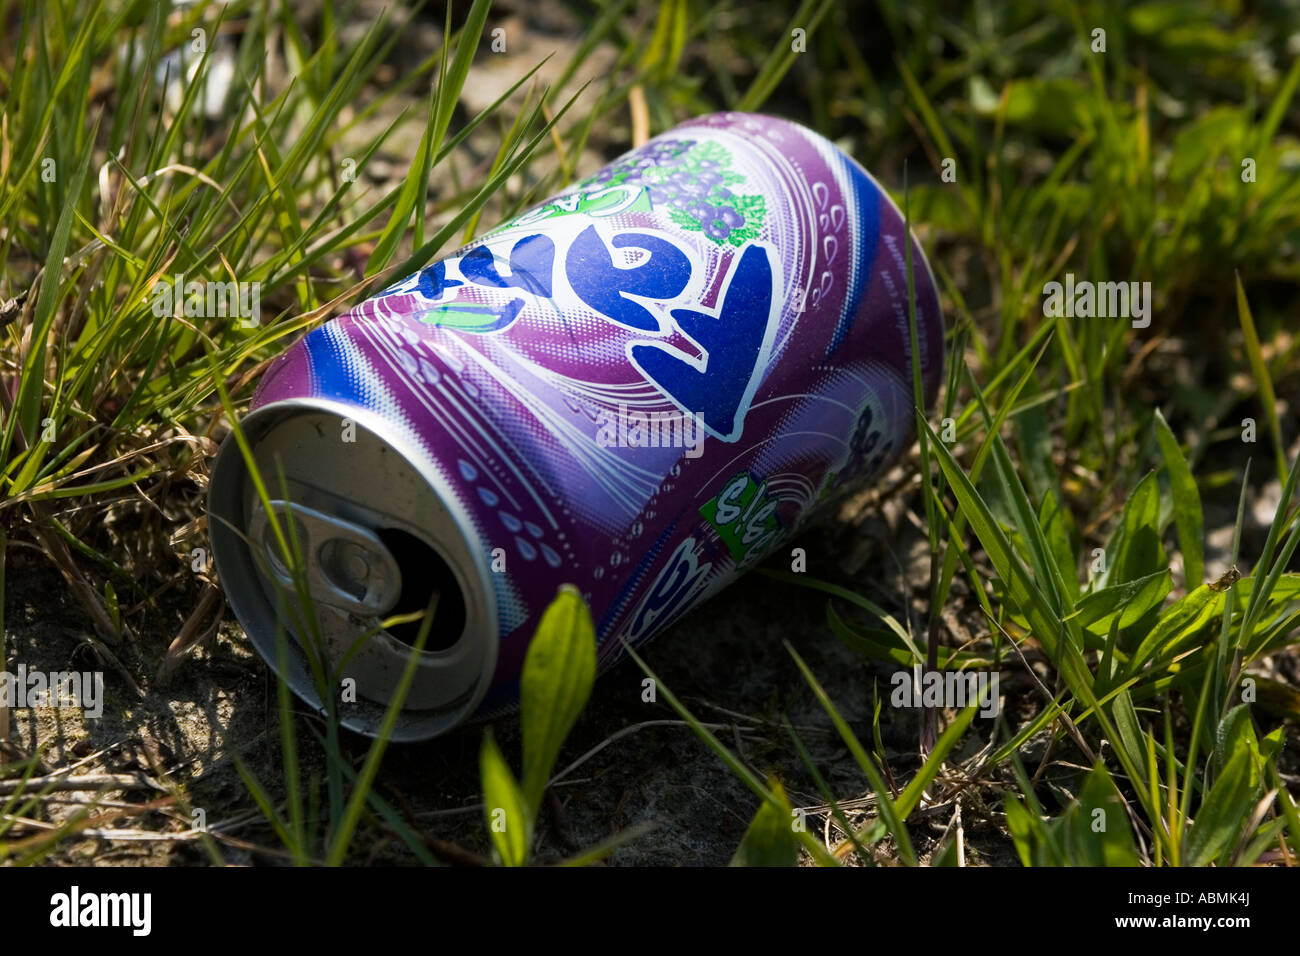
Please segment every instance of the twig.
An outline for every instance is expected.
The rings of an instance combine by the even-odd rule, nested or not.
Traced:
[[[579,852],[582,848],[572,832],[568,817],[558,793],[554,790],[548,788],[547,795],[554,822],[554,828],[558,838],[570,852]]]
[[[630,89],[628,95],[628,100],[632,124],[632,144],[635,149],[641,146],[649,139],[649,111],[643,88],[639,83]]]
[[[200,627],[221,600],[221,591],[212,584],[207,584],[194,610],[185,622],[179,633],[169,646],[160,664],[155,678],[159,685],[165,687],[188,655],[192,650],[219,627],[221,619],[220,614],[209,628]]]
[[[625,727],[614,733],[585,753],[572,763],[552,777],[548,785],[552,785],[566,776],[600,751],[621,738],[642,729],[650,727],[662,726],[685,727],[690,725],[681,720],[658,719],[646,721]],[[701,724],[708,730],[723,730],[736,726],[733,724]]]
[[[1048,706],[1056,706],[1055,697],[1029,665],[1028,661],[1024,657],[1017,642],[1005,629],[1000,622],[990,617],[991,622],[996,625],[1006,637],[1012,647],[1020,657],[1025,672],[1032,678],[1035,685],[1046,701]],[[1071,718],[1058,706],[1058,718],[1064,725],[1076,744],[1092,764],[1096,763],[1097,757]]]
[[[467,850],[455,843],[426,835],[421,835],[426,846],[433,855],[442,861],[452,865],[470,867],[487,867],[491,865],[489,859]]]
[[[85,578],[73,559],[66,542],[48,527],[38,523],[32,531],[46,553],[60,570],[75,596],[90,615],[96,627],[106,639],[117,643],[124,636],[133,641],[135,637],[124,623],[113,621],[104,600]],[[39,502],[32,504],[31,510],[39,521],[44,522],[48,517]]]
[[[158,783],[142,773],[119,773],[115,774],[91,774],[73,777],[61,774],[23,779],[0,780],[0,795],[11,795],[17,792],[54,791],[136,790],[143,789],[164,790]]]
[[[138,683],[116,656],[103,642],[88,634],[79,634],[78,637],[81,642],[87,644],[97,656],[102,663],[107,665],[115,671],[131,688],[139,698],[143,699],[146,695]]]

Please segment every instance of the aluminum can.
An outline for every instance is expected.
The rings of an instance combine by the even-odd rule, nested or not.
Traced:
[[[287,647],[284,677],[305,702],[323,705],[305,647],[314,647],[355,693],[338,709],[344,726],[373,735],[410,656],[415,624],[380,629],[380,621],[425,608],[436,589],[438,612],[393,737],[402,741],[432,737],[466,720],[495,716],[516,705],[523,657],[542,613],[563,583],[580,590],[595,619],[601,669],[705,600],[788,539],[821,504],[879,474],[913,440],[914,414],[905,244],[911,240],[919,353],[927,404],[936,392],[943,364],[943,326],[933,274],[892,200],[861,166],[823,137],[785,119],[725,112],[693,119],[647,142],[590,177],[312,331],[274,361],[261,380],[241,427],[268,494],[265,504],[233,439],[225,441],[210,476],[209,528],[216,565],[231,605],[259,652],[279,671],[278,647]],[[320,627],[311,631],[285,594],[293,584],[272,530],[291,519],[306,563],[302,576]]]

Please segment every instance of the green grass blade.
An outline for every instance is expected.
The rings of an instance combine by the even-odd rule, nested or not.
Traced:
[[[1259,393],[1260,401],[1273,442],[1279,482],[1285,483],[1287,474],[1284,443],[1277,411],[1277,402],[1270,374],[1262,353],[1261,346],[1239,273],[1235,276],[1238,317],[1242,329],[1246,353]]]
[[[590,613],[576,588],[564,586],[543,614],[536,633],[526,652],[520,684],[523,749],[523,792],[529,807],[537,813],[552,768],[564,741],[589,698],[596,674],[596,643],[594,626]]]
[[[1204,572],[1203,545],[1203,516],[1199,490],[1177,441],[1161,412],[1157,409],[1154,417],[1157,438],[1169,477],[1174,506],[1174,517],[1183,558],[1186,590],[1195,590],[1203,582]]]

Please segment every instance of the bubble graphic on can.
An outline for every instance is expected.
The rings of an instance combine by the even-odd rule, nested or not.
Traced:
[[[813,510],[848,483],[877,476],[911,441],[914,428],[904,243],[912,241],[920,358],[928,403],[936,392],[943,362],[943,328],[933,276],[892,201],[860,166],[825,139],[791,122],[749,113],[702,116],[664,133],[564,192],[311,332],[274,362],[261,381],[242,427],[278,520],[291,520],[306,559],[306,582],[328,656],[354,684],[357,700],[340,705],[343,725],[373,735],[410,656],[415,625],[378,630],[381,619],[424,610],[436,589],[439,610],[393,739],[421,739],[516,706],[522,660],[540,616],[562,583],[576,585],[593,612],[603,670],[631,645],[658,633],[787,540]],[[212,550],[231,605],[264,659],[277,666],[277,633],[291,632],[286,680],[306,702],[322,706],[293,622],[277,623],[277,595],[292,584],[241,450],[228,439],[213,469],[209,503]]]

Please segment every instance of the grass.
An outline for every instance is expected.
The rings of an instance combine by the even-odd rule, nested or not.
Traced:
[[[590,150],[622,151],[604,129],[638,113],[653,134],[699,112],[738,107],[792,115],[831,136],[890,184],[922,240],[943,290],[951,364],[936,408],[917,412],[918,442],[877,504],[899,504],[926,559],[897,586],[762,569],[791,599],[824,601],[826,620],[799,641],[840,642],[864,665],[848,674],[818,674],[792,640],[788,653],[823,721],[814,731],[779,713],[764,744],[786,769],[764,771],[658,677],[649,651],[630,652],[672,712],[752,795],[753,819],[733,847],[735,864],[966,864],[999,844],[1025,865],[1296,865],[1300,828],[1296,805],[1300,510],[1294,407],[1300,396],[1300,338],[1293,333],[1300,271],[1300,62],[1280,11],[1230,16],[1199,0],[1130,5],[978,3],[956,14],[937,4],[879,2],[866,26],[832,3],[808,0],[796,11],[634,0],[572,5],[576,36],[565,63],[518,62],[509,90],[477,113],[462,105],[497,20],[488,2],[396,9],[371,23],[352,5],[326,2],[311,22],[259,4],[0,3],[0,384],[0,585],[42,560],[57,570],[85,620],[102,667],[123,669],[156,634],[170,590],[193,612],[166,655],[172,669],[218,624],[199,514],[213,440],[235,424],[261,368],[304,330],[589,172]],[[476,757],[484,810],[481,851],[451,844],[381,792],[387,735],[357,753],[339,732],[337,713],[306,718],[277,683],[275,779],[239,763],[261,853],[299,864],[358,862],[381,839],[416,863],[592,863],[646,837],[640,825],[564,855],[540,850],[557,760],[592,691],[595,634],[581,601],[563,592],[544,620],[526,662],[519,774],[490,731]],[[86,830],[128,821],[166,833],[187,822],[192,799],[184,774],[158,774],[163,798],[125,807],[101,795],[66,815],[50,810],[58,786],[44,756],[9,743],[8,709],[1,709],[0,843],[6,862],[55,859]],[[1000,674],[1006,692],[995,720],[968,707],[927,707],[906,753],[884,744],[905,721],[878,686],[870,725],[845,717],[827,678],[869,697],[871,679],[915,666]],[[1066,278],[1151,283],[1150,323],[1047,314],[1044,287]],[[261,284],[260,321],[153,307],[156,283],[173,276]],[[838,742],[860,776],[850,785],[813,755],[810,732]],[[365,170],[392,150],[407,157],[413,176],[368,178]],[[401,42],[423,25],[442,40],[413,54]],[[234,844],[203,832],[205,857],[220,863]],[[291,528],[277,529],[287,566],[302,570]],[[584,86],[573,82],[602,50],[611,67]],[[917,821],[935,811],[951,817],[938,838]],[[312,619],[302,587],[284,599]],[[216,97],[226,64],[237,79]],[[315,679],[332,680],[322,654]]]

